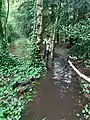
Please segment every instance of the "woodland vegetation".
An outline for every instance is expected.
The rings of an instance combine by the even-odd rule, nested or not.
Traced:
[[[43,59],[43,55],[44,47],[43,42],[46,36],[49,35],[52,40],[52,51],[51,49],[52,54],[52,58],[53,60],[55,46],[57,43],[62,44],[66,44],[66,47],[69,49],[68,56],[70,55],[73,59],[74,57],[78,60],[83,60],[85,65],[89,70],[90,64],[90,1],[88,0],[0,0],[0,120],[19,120],[21,117],[21,112],[25,107],[26,103],[33,100],[32,95],[37,93],[37,91],[33,90],[32,87],[40,83],[35,80],[38,79],[45,74],[43,73],[47,70],[46,69],[45,63]],[[86,119],[90,118],[90,103],[88,102],[82,111],[83,114],[85,119]],[[82,92],[87,94],[90,95],[90,83],[86,82],[81,83],[82,88]],[[16,85],[15,89],[13,89],[12,85]],[[34,81],[30,78],[34,77],[35,81]],[[18,85],[15,84],[18,83]],[[30,83],[30,85],[27,84]]]

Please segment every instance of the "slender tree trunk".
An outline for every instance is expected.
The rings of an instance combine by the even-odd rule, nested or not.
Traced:
[[[1,60],[4,60],[5,62],[6,57],[8,54],[7,46],[7,42],[4,38],[4,36],[2,24],[2,4],[3,2],[4,1],[0,0],[0,59],[2,63],[3,61]],[[4,56],[5,59],[3,59]]]
[[[59,30],[58,28],[56,35],[56,38],[58,44],[59,42]]]
[[[1,23],[2,13],[2,0],[0,2],[0,52],[2,55],[2,46],[3,36],[4,38],[3,33],[2,22]]]
[[[39,42],[39,44],[42,40],[42,30],[43,16],[43,0],[37,0],[37,25],[36,30],[37,38],[37,42]]]
[[[52,35],[53,33],[52,40],[52,45],[51,49],[52,47],[51,54],[51,58],[53,62],[54,59],[54,55],[55,49],[55,45],[56,33],[56,29],[59,18],[59,15],[60,11],[59,13],[61,6],[61,2],[60,2],[58,7],[57,16],[57,17],[53,26],[53,30]]]
[[[43,0],[37,0],[37,5],[36,3],[37,9],[37,15],[36,28],[36,34],[37,44],[38,54],[38,58],[41,59],[42,59],[42,46],[43,40],[42,42],[43,38],[42,40],[42,34],[43,28],[42,30],[43,18]]]
[[[55,34],[53,34],[52,41],[52,46],[51,55],[51,59],[53,63],[54,57],[55,45]]]
[[[6,11],[7,15],[6,13],[6,19],[4,27],[4,33],[5,31],[4,35],[5,33],[5,39],[7,43],[7,37],[6,39],[7,35],[7,25],[9,13],[9,0],[5,0],[5,6],[7,10]]]

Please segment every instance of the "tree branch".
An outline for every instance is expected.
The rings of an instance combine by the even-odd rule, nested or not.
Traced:
[[[90,83],[90,78],[83,74],[74,66],[70,60],[68,60],[68,62],[75,72],[82,78],[86,81]]]

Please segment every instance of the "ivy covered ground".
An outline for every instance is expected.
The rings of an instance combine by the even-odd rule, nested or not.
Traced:
[[[36,78],[40,78],[43,73],[41,72],[44,70],[45,70],[44,62],[38,59],[38,60],[36,59],[37,55],[36,57],[37,52],[35,48],[36,48],[35,43],[34,43],[35,42],[31,43],[31,48],[29,45],[27,51],[25,50],[27,49],[22,49],[19,47],[23,47],[23,48],[27,47],[27,45],[21,46],[23,45],[18,44],[19,46],[17,49],[17,45],[15,50],[20,49],[22,54],[19,53],[19,50],[17,56],[18,54],[21,58],[17,57],[19,56],[16,57],[10,53],[11,57],[9,60],[11,59],[12,62],[8,61],[8,60],[6,61],[7,63],[3,65],[3,63],[0,63],[1,64],[0,67],[0,120],[19,120],[21,117],[21,112],[25,107],[25,106],[28,102],[29,101],[33,101],[33,95],[37,93],[37,92],[34,88],[38,83],[39,85],[39,79],[25,86],[20,86],[13,89],[13,85],[17,82],[21,82],[26,81],[32,77]],[[27,58],[25,61],[23,58],[24,53],[27,57],[29,55],[29,51],[32,57],[33,56],[32,58]],[[24,52],[23,54],[22,50],[24,50]],[[33,44],[33,49],[32,46],[32,45]],[[12,60],[13,58],[13,62]]]
[[[25,81],[31,77],[39,78],[43,73],[41,71],[46,70],[45,65],[45,64],[42,60],[43,54],[43,50],[41,49],[46,47],[42,44],[47,37],[45,37],[49,35],[50,39],[53,39],[53,43],[63,43],[67,44],[67,48],[69,48],[68,55],[69,55],[74,58],[74,56],[78,60],[83,60],[85,64],[85,66],[83,66],[89,70],[90,70],[90,0],[6,0],[0,0],[0,82],[0,112],[1,120],[17,120],[19,119],[21,115],[20,114],[21,110],[27,102],[28,100],[26,99],[32,100],[32,95],[33,91],[31,87],[32,86],[37,84],[37,82],[34,83],[27,88],[19,87],[12,89],[13,84],[15,84],[17,80],[18,82]],[[89,96],[90,94],[90,83],[84,82],[81,85],[84,96],[85,99],[85,95]],[[90,101],[86,101],[88,102],[85,105],[84,109],[82,112],[84,115],[84,119],[89,119],[90,115]],[[24,90],[31,91],[32,92],[20,92]],[[53,52],[55,46],[48,43],[53,47]]]

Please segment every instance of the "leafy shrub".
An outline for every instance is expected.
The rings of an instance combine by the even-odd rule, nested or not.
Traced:
[[[18,92],[18,88],[17,87],[14,91],[12,88],[12,85],[17,81],[22,82],[20,81],[25,81],[27,79],[31,77],[38,78],[40,78],[43,68],[43,62],[42,65],[40,64],[39,63],[36,67],[31,64],[30,60],[29,60],[26,62],[18,61],[20,62],[20,66],[18,63],[16,66],[10,65],[11,66],[3,65],[5,66],[0,66],[0,119],[5,120],[19,120],[21,116],[21,112],[24,108],[26,104],[28,101],[32,101],[33,100],[32,95],[33,94],[35,94],[35,91],[32,91],[31,87],[30,85],[29,90],[28,92],[23,94],[24,95],[18,96],[17,90]],[[33,84],[35,85],[34,86],[39,83],[37,82]]]
[[[66,42],[69,42],[72,46],[75,45],[75,47],[72,47],[71,51],[72,50],[73,50],[72,54],[77,55],[77,53],[79,57],[79,54],[81,58],[83,56],[87,58],[89,57],[88,53],[89,55],[90,47],[90,31],[89,33],[90,25],[90,19],[86,19],[88,20],[83,20],[76,24],[74,26],[70,25],[66,27],[62,26],[64,27],[62,28],[64,33],[65,33],[65,34],[64,38]]]
[[[32,95],[37,93],[31,89],[31,86],[35,86],[35,85],[39,84],[38,81],[31,85],[29,88],[28,92],[23,94],[24,95],[19,96],[18,93],[18,89],[17,87],[14,91],[12,88],[12,85],[17,81],[21,82],[26,80],[27,79],[31,77],[38,78],[39,78],[44,74],[43,71],[45,71],[45,66],[43,61],[42,61],[37,48],[36,40],[29,40],[24,38],[22,39],[17,40],[19,41],[14,41],[13,44],[14,44],[16,49],[18,53],[16,53],[14,54],[18,57],[16,58],[13,57],[15,56],[12,56],[4,62],[6,63],[4,64],[0,62],[0,119],[3,120],[19,120],[21,117],[21,112],[24,108],[26,104],[28,101],[32,101],[33,99]],[[27,58],[25,61],[24,57],[25,57],[24,55],[28,56],[25,58]],[[21,56],[19,55],[21,54]],[[20,52],[21,50],[21,53]],[[22,54],[23,53],[25,54]]]
[[[84,107],[84,109],[82,111],[83,114],[85,119],[89,119],[90,117],[90,107],[87,103]]]
[[[27,37],[27,38],[32,36],[34,28],[35,16],[35,11],[36,13],[35,9],[36,5],[35,7],[35,0],[26,0],[22,2],[19,1],[13,4],[13,8],[10,8],[13,10],[9,13],[11,13],[10,16],[10,20],[9,18],[10,22],[12,19],[11,18],[15,19],[14,20],[13,23],[15,30],[16,31],[17,31],[23,36]]]
[[[21,36],[15,31],[14,30],[13,25],[12,24],[8,24],[7,27],[7,42],[10,44],[15,40]]]
[[[90,91],[90,84],[88,83],[82,82],[81,85],[82,91],[86,97],[87,94],[88,98],[89,99],[90,99],[90,95],[89,97]],[[89,100],[86,105],[84,107],[82,111],[82,115],[83,114],[85,119],[89,119],[90,117],[90,107]]]

